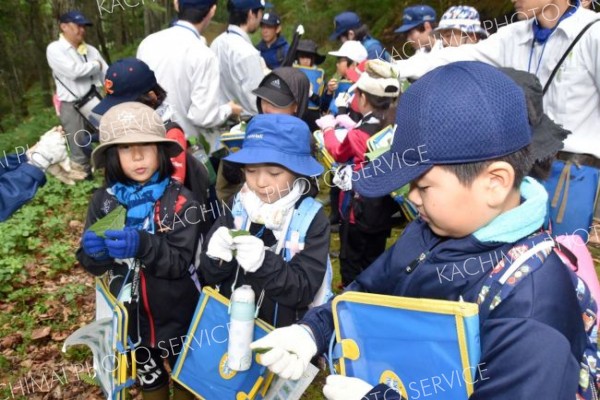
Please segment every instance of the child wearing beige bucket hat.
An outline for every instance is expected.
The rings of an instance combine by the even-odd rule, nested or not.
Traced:
[[[199,224],[202,216],[190,192],[172,177],[173,165],[170,158],[183,151],[177,141],[166,138],[162,120],[152,108],[137,102],[126,102],[115,106],[106,112],[100,122],[100,144],[91,155],[95,168],[105,168],[105,187],[95,192],[90,202],[83,236],[77,257],[81,265],[94,276],[108,273],[111,290],[116,296],[126,284],[131,284],[131,301],[130,317],[139,319],[130,321],[128,334],[133,342],[141,341],[135,352],[144,355],[136,359],[138,379],[145,399],[169,399],[169,375],[163,364],[165,357],[173,368],[177,354],[165,350],[179,347],[191,321],[199,293],[188,270],[192,262],[197,241]],[[102,232],[89,227],[115,209],[122,205],[126,210],[125,226]],[[184,389],[175,385],[178,400],[192,398]],[[143,267],[131,269],[122,261],[129,259],[128,264]]]

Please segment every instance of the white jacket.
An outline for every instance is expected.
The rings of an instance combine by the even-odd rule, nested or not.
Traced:
[[[231,106],[219,103],[220,81],[218,60],[212,51],[208,48],[195,28],[191,23],[184,21],[178,21],[174,26],[151,35],[145,38],[138,47],[137,57],[148,64],[155,74],[158,82],[167,92],[167,100],[174,110],[174,121],[180,124],[184,131],[186,137],[197,137],[199,133],[199,128],[211,128],[223,124],[231,113]]]
[[[397,61],[396,65],[401,78],[418,78],[436,67],[457,61],[481,61],[499,67],[509,67],[535,73],[544,87],[551,73],[571,43],[587,23],[600,17],[593,12],[580,7],[574,14],[561,22],[548,40],[543,51],[543,45],[537,44],[532,48],[533,39],[532,20],[520,21],[501,28],[487,39],[476,44],[469,44],[458,47],[449,47],[425,55],[418,55],[406,60]],[[600,23],[596,23],[586,32],[569,55],[554,78],[544,98],[545,112],[556,122],[572,132],[564,142],[564,150],[569,152],[591,154],[600,159]]]

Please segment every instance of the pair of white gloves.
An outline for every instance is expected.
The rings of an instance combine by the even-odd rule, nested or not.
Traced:
[[[208,244],[206,255],[211,258],[222,260],[229,263],[234,257],[235,250],[235,257],[239,264],[246,272],[253,273],[257,271],[262,265],[265,257],[265,248],[264,243],[261,239],[251,235],[243,235],[232,237],[229,229],[223,226],[217,229],[213,234]]]
[[[317,347],[312,333],[308,326],[295,324],[290,326],[276,329],[264,337],[250,344],[251,349],[266,348],[271,349],[259,357],[259,363],[268,367],[270,371],[285,379],[297,380],[302,376],[310,361],[317,354]],[[323,393],[328,400],[360,400],[374,387],[361,379],[337,375],[331,375],[327,377],[326,384],[323,389]]]

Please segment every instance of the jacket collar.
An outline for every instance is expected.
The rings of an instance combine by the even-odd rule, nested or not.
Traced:
[[[245,41],[251,44],[253,44],[252,43],[248,34],[242,29],[239,26],[235,25],[228,25],[227,32],[232,34],[241,36]]]

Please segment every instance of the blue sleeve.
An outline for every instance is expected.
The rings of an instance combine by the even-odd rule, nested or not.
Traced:
[[[40,186],[44,185],[46,181],[45,175],[43,171],[25,162],[26,158],[21,154],[22,159],[17,160],[18,155],[12,154],[5,159],[7,165],[2,164],[0,172],[0,222],[6,220],[14,212],[33,197]]]
[[[391,280],[386,278],[387,272],[390,268],[394,246],[385,252],[354,281],[347,287],[345,291],[355,291],[386,294],[391,293],[387,285]],[[333,298],[327,303],[309,310],[302,319],[297,323],[309,326],[314,335],[318,350],[318,354],[326,352],[328,348],[331,337],[334,332],[334,326],[332,308],[332,304]],[[367,272],[369,270],[368,279],[361,279]]]

